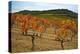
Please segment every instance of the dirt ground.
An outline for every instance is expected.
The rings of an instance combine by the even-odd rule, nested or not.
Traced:
[[[31,42],[32,38],[30,36],[26,36],[25,34],[25,36],[21,34],[20,29],[19,29],[15,27],[14,26],[11,30],[11,41],[12,45],[11,43],[12,48],[12,52],[31,52],[32,50],[31,51],[32,45],[32,40]],[[50,37],[48,39],[49,34],[48,36],[43,36],[42,38],[36,37],[35,38],[34,43],[35,41],[34,45],[35,43],[34,47],[34,51],[43,51],[56,50],[62,50],[61,46],[59,41],[54,41],[52,38],[54,37],[51,37],[51,40]],[[76,36],[72,38],[74,39],[72,41],[64,42],[64,48],[65,50],[72,49],[77,49],[78,48],[78,44],[77,41],[78,43],[77,36]],[[47,37],[47,38],[46,39],[46,37]]]

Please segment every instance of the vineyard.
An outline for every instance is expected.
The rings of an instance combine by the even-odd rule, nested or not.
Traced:
[[[10,26],[11,30],[11,42],[12,42],[11,46],[12,52],[26,52],[35,51],[39,51],[54,50],[61,50],[74,49],[78,48],[77,45],[78,45],[77,43],[78,35],[77,37],[78,27],[77,18],[73,18],[65,16],[66,15],[62,16],[58,15],[57,17],[57,15],[47,14],[39,14],[35,15],[31,14],[26,14],[16,13],[12,13],[10,18],[11,20],[11,28]]]

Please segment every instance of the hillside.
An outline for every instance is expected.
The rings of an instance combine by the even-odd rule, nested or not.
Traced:
[[[40,11],[36,11],[24,10],[17,12],[16,13],[26,14],[39,15],[43,14],[48,15],[61,16],[65,16],[73,18],[77,18],[78,17],[78,13],[76,13],[70,10],[66,9],[56,9],[52,10],[46,10]]]

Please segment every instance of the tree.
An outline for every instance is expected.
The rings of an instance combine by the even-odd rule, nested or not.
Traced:
[[[68,20],[70,19],[62,21],[62,26],[60,26],[66,29],[70,29],[72,32],[73,33],[72,38],[77,34],[78,29],[77,28],[77,24],[75,20]]]
[[[60,28],[58,30],[57,28],[56,34],[57,36],[55,40],[60,42],[61,44],[62,49],[64,49],[64,42],[69,41],[70,41],[73,34],[71,30],[70,29]]]

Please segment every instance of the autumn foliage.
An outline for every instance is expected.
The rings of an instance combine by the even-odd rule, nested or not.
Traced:
[[[59,33],[63,36],[67,36],[66,32],[67,34],[67,30],[69,30],[75,33],[77,33],[77,24],[75,20],[69,20],[71,19],[63,20],[55,20],[57,19],[52,20],[43,18],[40,18],[33,16],[30,14],[25,15],[21,14],[15,14],[15,13],[11,15],[11,23],[12,25],[16,23],[18,25],[19,24],[21,28],[21,30],[23,34],[27,34],[27,32],[29,29],[33,29],[35,31],[42,33],[46,31],[46,28],[51,27],[55,27],[57,29],[56,32],[58,30],[63,32],[57,32],[57,35]]]

